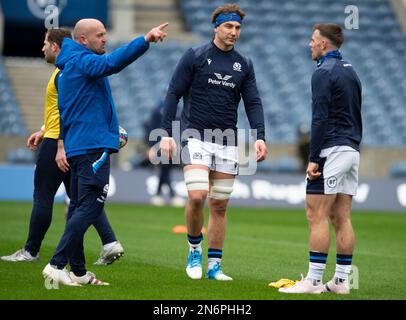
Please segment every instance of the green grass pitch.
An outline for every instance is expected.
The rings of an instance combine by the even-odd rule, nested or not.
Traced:
[[[57,204],[54,209],[53,222],[43,242],[38,263],[13,263],[0,261],[0,299],[140,299],[144,300],[191,299],[271,300],[292,299],[406,299],[406,286],[404,282],[406,259],[406,215],[397,213],[353,212],[353,222],[357,241],[353,262],[359,270],[359,289],[355,290],[348,296],[338,296],[333,294],[311,295],[282,295],[276,289],[268,288],[268,283],[282,278],[299,279],[301,273],[306,274],[308,266],[308,229],[304,210],[230,208],[228,214],[228,225],[223,257],[224,272],[233,277],[235,281],[223,282],[187,279],[185,269],[188,248],[185,235],[171,233],[172,226],[185,224],[183,209],[167,207],[160,208],[149,206],[107,204],[106,210],[118,238],[125,248],[125,256],[119,261],[109,266],[92,266],[102,248],[95,229],[91,227],[85,237],[85,249],[88,269],[96,273],[99,278],[112,284],[108,287],[68,287],[60,286],[58,290],[45,288],[41,272],[49,260],[63,231],[64,223],[63,205]],[[31,203],[0,202],[0,255],[8,255],[21,248],[26,239],[31,209]],[[331,245],[324,280],[330,279],[334,275],[335,261],[334,237],[331,232]],[[203,248],[204,252],[203,261],[204,273],[207,265],[207,242],[205,238]],[[207,227],[207,211],[205,224]]]

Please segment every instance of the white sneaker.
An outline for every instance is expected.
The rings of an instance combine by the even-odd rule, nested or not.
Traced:
[[[221,264],[220,263],[216,263],[213,267],[213,268],[207,270],[206,277],[208,279],[212,279],[222,281],[229,281],[233,280],[232,278],[224,274],[221,268]]]
[[[182,197],[176,196],[171,199],[171,205],[175,207],[181,207],[185,206],[186,202]]]
[[[116,240],[116,244],[113,247],[108,250],[106,250],[103,248],[98,259],[94,264],[97,265],[107,265],[111,264],[117,260],[124,255],[124,250],[120,242]]]
[[[155,195],[157,196],[153,196],[150,201],[151,201],[152,204],[156,206],[164,206],[165,204],[165,199],[161,196]]]
[[[201,251],[197,250],[190,250],[189,252],[187,265],[186,270],[187,275],[192,279],[201,279],[202,277],[202,255]]]
[[[54,282],[69,286],[81,286],[80,284],[72,280],[67,269],[66,268],[62,269],[56,269],[58,268],[52,266],[48,263],[45,267],[42,272],[44,278],[51,278]]]
[[[70,272],[70,278],[74,281],[80,284],[87,284],[101,286],[106,286],[110,285],[109,283],[96,279],[96,278],[95,274],[89,271],[85,274],[85,275],[80,277],[76,276],[73,272]]]
[[[349,294],[350,292],[349,284],[347,280],[343,282],[340,283],[337,278],[335,278],[326,283],[324,287],[324,292],[330,292],[338,294]]]
[[[302,274],[300,281],[296,282],[296,284],[290,287],[284,288],[279,288],[279,292],[284,293],[293,293],[297,294],[301,293],[314,294],[321,294],[324,290],[324,286],[321,282],[318,286],[313,284],[311,279],[305,278],[304,279]]]
[[[39,254],[38,254],[35,256],[33,256],[27,251],[23,248],[8,256],[3,256],[2,255],[1,260],[11,262],[33,262],[38,260],[39,258]]]

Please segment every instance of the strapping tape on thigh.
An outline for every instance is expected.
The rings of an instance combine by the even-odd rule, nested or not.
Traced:
[[[210,190],[209,197],[214,199],[223,200],[229,199],[233,190],[234,180],[235,179],[214,179]]]
[[[187,171],[185,171],[184,176],[187,190],[190,191],[199,190],[203,190],[208,191],[209,189],[209,180],[208,175],[209,175],[208,171],[201,169],[191,169]]]

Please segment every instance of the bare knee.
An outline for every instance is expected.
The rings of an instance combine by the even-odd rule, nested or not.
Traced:
[[[310,206],[307,206],[306,215],[308,223],[311,226],[318,225],[322,223],[325,223],[327,220],[326,214],[319,208],[315,208]]]
[[[338,221],[337,217],[333,214],[329,214],[329,219],[334,228],[337,228],[338,226]]]
[[[227,208],[228,200],[222,200],[210,198],[210,205],[211,211],[216,213],[217,214],[225,216]]]
[[[340,216],[339,214],[335,214],[329,216],[331,222],[335,229],[338,230],[344,228],[349,225],[351,225],[351,220],[349,216]]]
[[[335,198],[331,196],[323,195],[307,195],[306,200],[306,209],[307,218],[309,225],[328,224],[328,216],[332,210]]]
[[[329,215],[330,220],[332,224],[336,230],[351,227],[351,220],[350,216],[352,201],[352,196],[342,194],[338,194],[335,202],[331,211]]]
[[[202,210],[204,206],[205,201],[207,194],[207,193],[200,192],[198,193],[189,193],[189,205],[190,207],[193,211],[198,210]]]
[[[320,219],[319,215],[315,211],[308,209],[307,208],[306,214],[307,220],[309,224],[309,225],[313,225],[319,223]]]
[[[306,203],[306,216],[307,220],[310,225],[317,220],[317,209],[313,204],[312,202],[308,201]]]

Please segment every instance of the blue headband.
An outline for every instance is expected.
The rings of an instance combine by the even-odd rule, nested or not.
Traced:
[[[231,21],[235,21],[240,23],[240,24],[242,23],[242,19],[239,14],[238,14],[235,12],[230,12],[228,13],[223,13],[219,14],[214,23],[214,27],[218,27],[220,25],[225,22]]]

